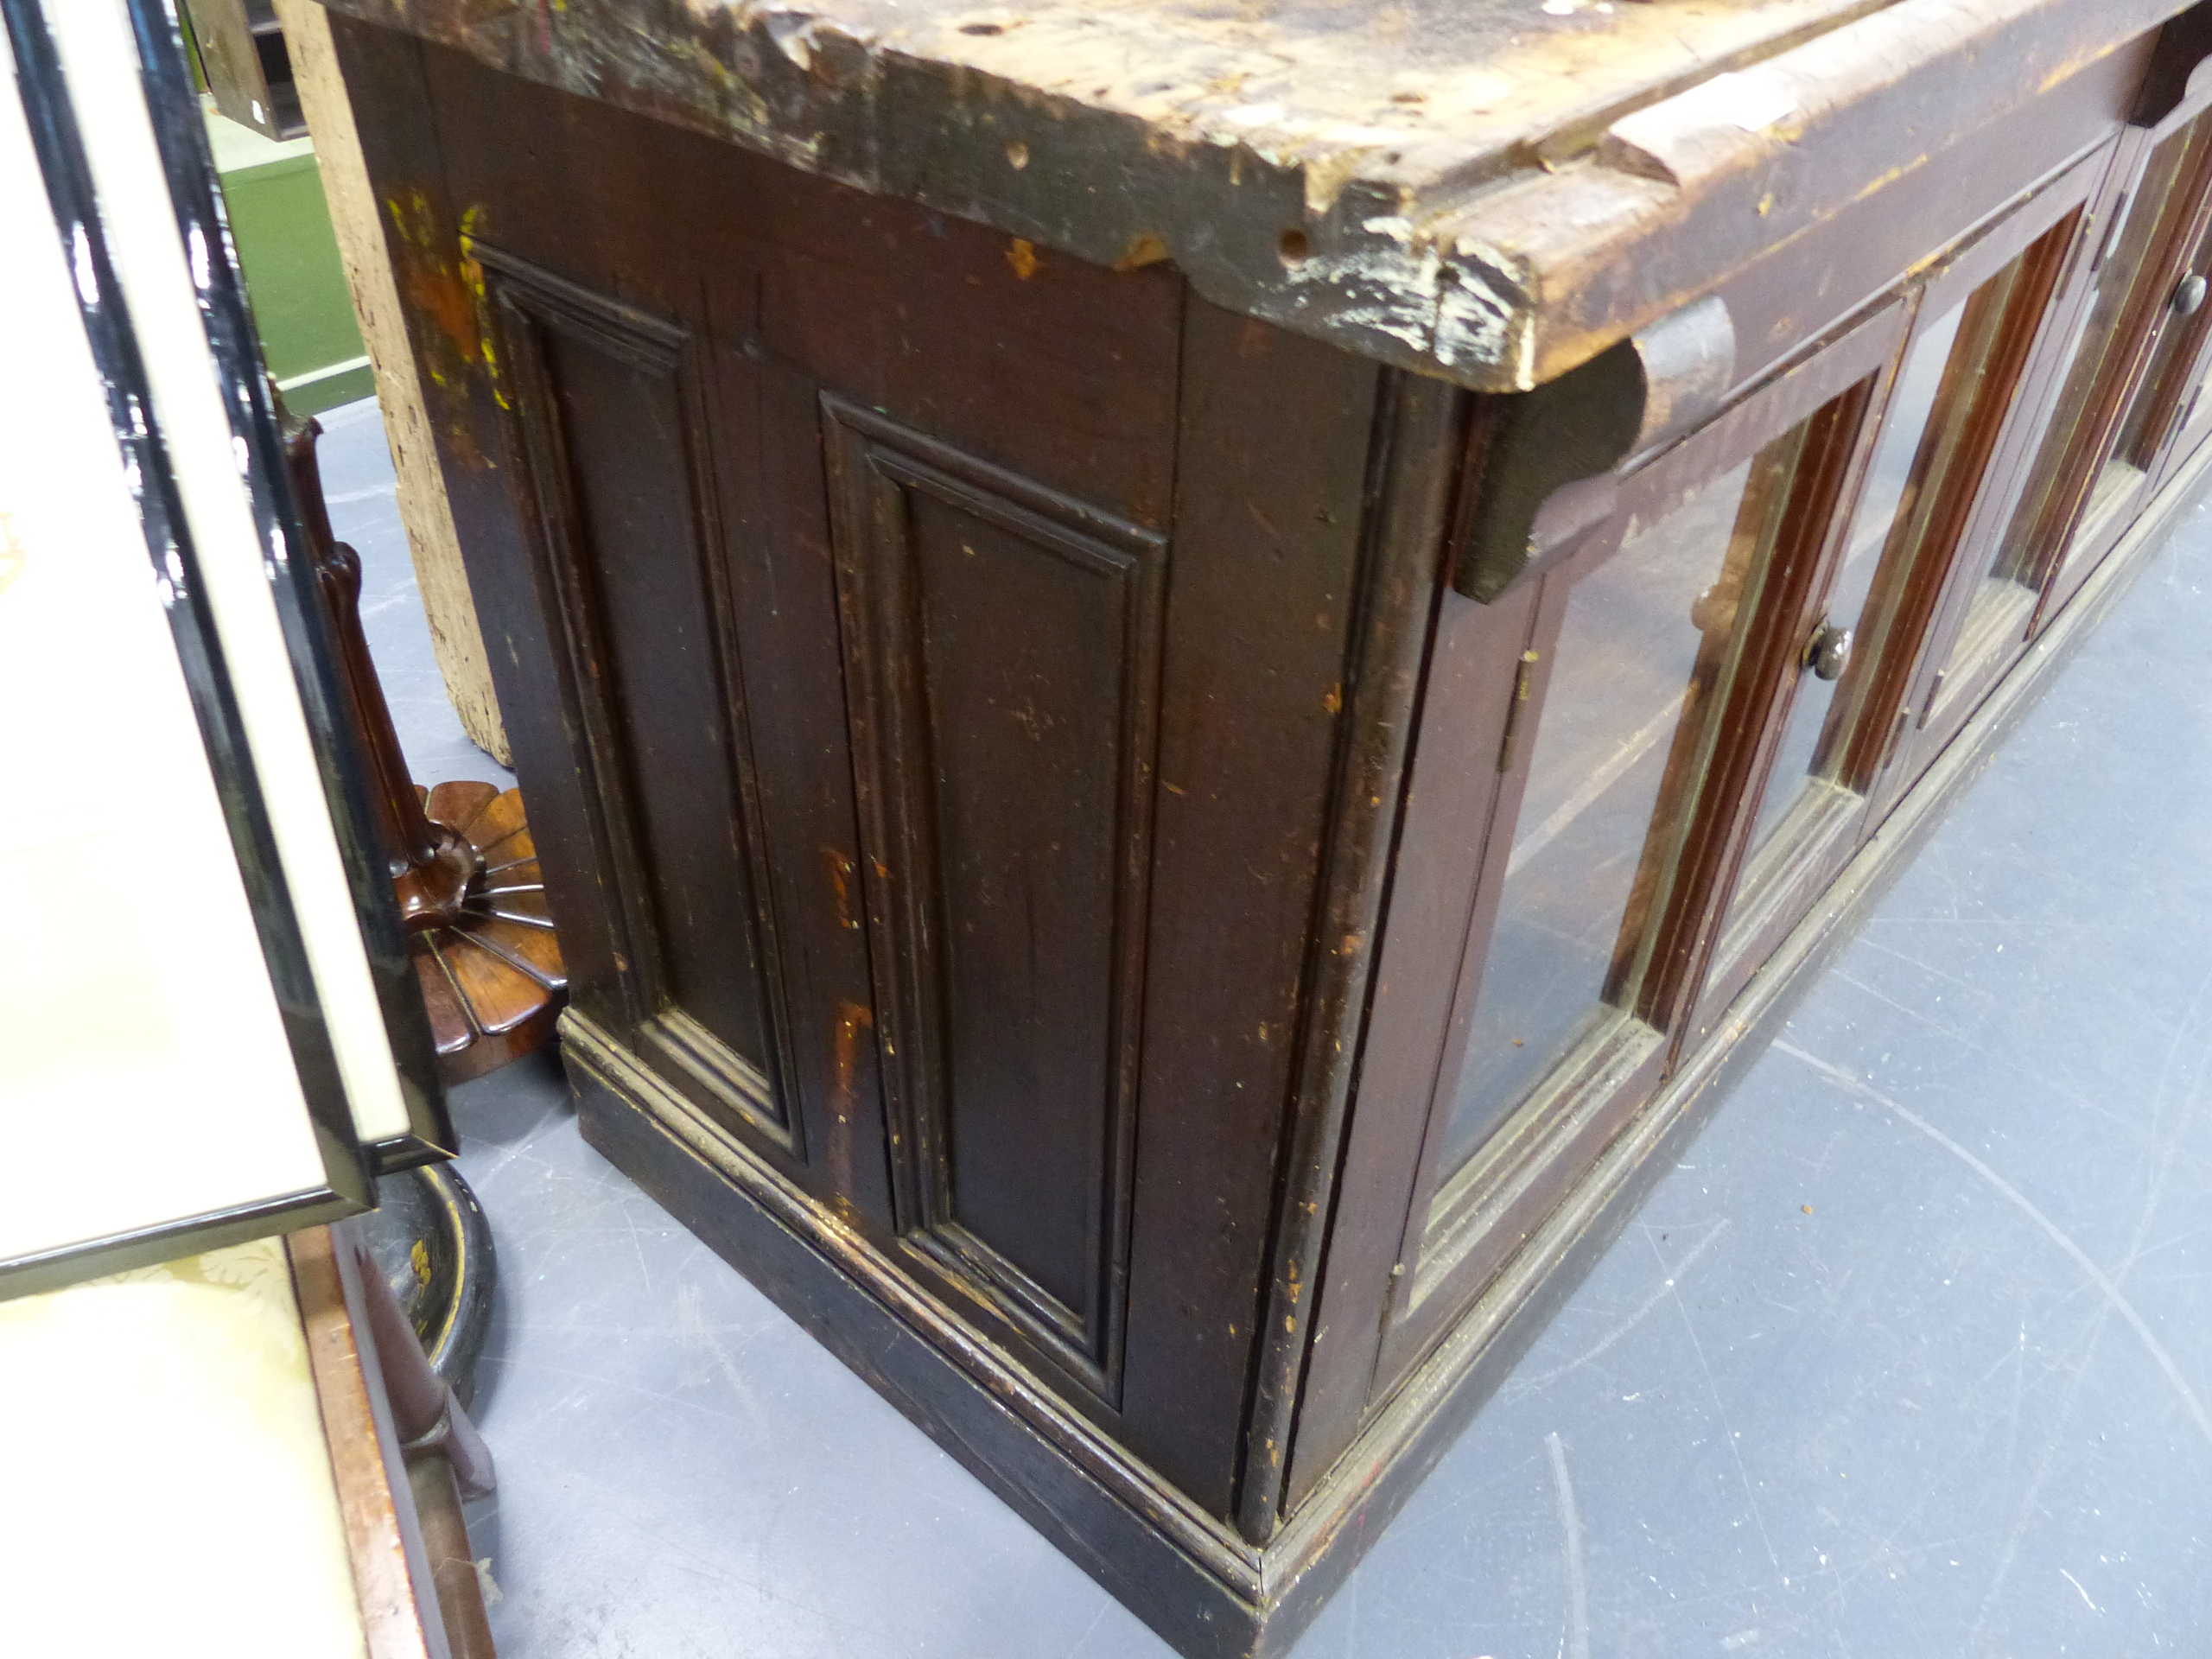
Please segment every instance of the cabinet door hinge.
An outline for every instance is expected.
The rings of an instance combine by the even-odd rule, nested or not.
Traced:
[[[1508,711],[1497,760],[1497,770],[1502,773],[1510,772],[1513,766],[1517,739],[1529,692],[1534,667],[1539,659],[1539,653],[1533,650],[1523,651],[1516,665],[1513,691]]]
[[[1937,671],[1930,685],[1926,700],[1919,713],[1915,729],[1925,729],[1941,696],[1948,674],[1948,667]]]
[[[1874,771],[1878,776],[1888,768],[1897,753],[1901,741],[1911,722],[1913,709],[1909,703],[1898,709],[1875,765]]]
[[[2126,222],[2126,210],[2129,202],[2129,197],[2124,194],[2113,206],[2111,217],[2102,243],[2089,269],[2093,276],[2101,270],[2113,251]],[[2094,224],[2094,216],[2089,223]]]

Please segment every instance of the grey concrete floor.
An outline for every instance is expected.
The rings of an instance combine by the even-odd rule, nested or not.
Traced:
[[[2192,517],[1967,796],[1558,1319],[1421,1489],[1299,1647],[1299,1659],[1609,1659],[1614,1656],[2131,1656],[2212,1650],[2212,516]],[[502,1480],[474,1535],[502,1594],[492,1614],[505,1658],[1164,1659],[1160,1642],[580,1140],[555,1065],[526,1062],[457,1091],[464,1168],[492,1217],[503,1272],[478,1402]],[[442,697],[399,535],[379,428],[367,404],[323,418],[334,519],[365,558],[367,627],[418,781],[501,774],[466,741]]]

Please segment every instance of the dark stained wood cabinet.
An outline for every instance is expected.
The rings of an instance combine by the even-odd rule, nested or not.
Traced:
[[[1376,95],[1376,124],[1263,143],[1285,105],[1207,106],[1208,142],[1168,136],[1128,86],[1021,88],[999,35],[1122,24],[931,10],[926,23],[760,18],[582,0],[563,10],[341,0],[334,39],[356,107],[574,989],[563,1039],[586,1135],[1177,1645],[1192,1655],[1283,1651],[1879,886],[2201,482],[2210,372],[2212,11],[2067,0],[1742,7],[1670,69],[1645,8],[1506,39],[1486,4],[1436,19],[1443,46],[1523,73],[1521,114],[1446,114],[1434,78],[1361,36],[1331,98]],[[1202,22],[1169,5],[1154,20],[1170,79]],[[1327,47],[1281,19],[1285,58],[1325,79]]]

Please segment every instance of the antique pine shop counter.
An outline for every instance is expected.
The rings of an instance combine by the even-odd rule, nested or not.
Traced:
[[[1174,1644],[1192,1656],[1284,1651],[1916,839],[2198,486],[2211,430],[2211,6],[2167,0],[335,0],[332,21],[575,990],[563,1034],[584,1134]]]

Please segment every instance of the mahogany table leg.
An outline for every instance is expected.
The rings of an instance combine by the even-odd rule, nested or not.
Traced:
[[[410,782],[389,710],[371,660],[359,617],[360,568],[353,549],[334,539],[325,509],[315,448],[321,425],[311,417],[285,423],[288,461],[310,543],[356,727],[369,765],[378,825],[432,1027],[442,1077],[449,1085],[481,1075],[536,1049],[549,1038],[566,994],[567,980],[519,791],[480,782],[448,781],[427,791]]]

